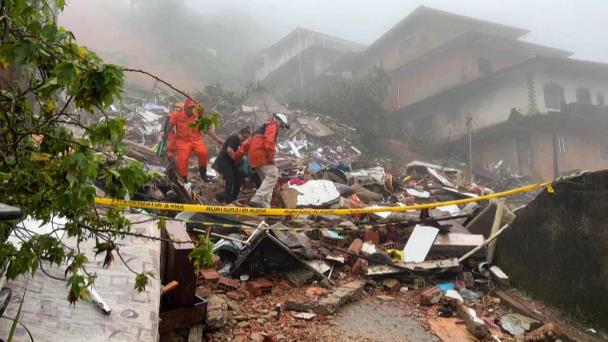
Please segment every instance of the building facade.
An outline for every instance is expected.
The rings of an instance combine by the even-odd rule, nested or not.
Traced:
[[[291,91],[304,88],[308,83],[323,73],[328,67],[336,62],[339,58],[348,53],[364,50],[365,46],[361,44],[302,28],[297,28],[274,44],[261,52],[257,57],[255,64],[255,81],[262,84],[281,99],[285,99]]]

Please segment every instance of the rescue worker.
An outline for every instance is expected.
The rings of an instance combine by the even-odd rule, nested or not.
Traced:
[[[186,99],[183,104],[183,109],[177,112],[171,113],[168,140],[168,149],[167,153],[169,157],[176,157],[176,168],[179,175],[186,183],[188,180],[188,165],[191,153],[196,152],[198,159],[199,172],[203,181],[208,182],[208,177],[206,171],[208,160],[208,150],[202,134],[197,127],[189,127],[199,118],[200,114],[195,110],[196,104],[192,99]],[[223,141],[216,135],[212,126],[210,126],[206,133],[219,144],[223,144]]]
[[[249,126],[241,129],[238,134],[233,134],[226,139],[212,167],[216,170],[223,176],[225,183],[225,191],[222,199],[227,203],[231,203],[237,199],[239,194],[243,178],[239,173],[238,165],[236,161],[236,153],[241,143],[248,139],[251,134],[251,130]]]
[[[240,160],[247,153],[250,165],[259,175],[262,182],[254,195],[251,199],[249,204],[254,207],[269,208],[272,197],[273,190],[278,179],[278,169],[275,163],[276,142],[280,128],[285,128],[289,129],[287,118],[284,114],[278,113],[268,117],[268,121],[254,132],[251,138],[242,143],[236,154],[236,160]]]

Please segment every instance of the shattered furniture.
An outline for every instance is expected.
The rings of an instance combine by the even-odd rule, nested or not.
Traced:
[[[163,266],[161,282],[167,284],[173,281],[177,281],[178,285],[176,289],[164,296],[161,305],[159,332],[163,333],[181,328],[187,328],[197,323],[204,322],[207,314],[207,302],[196,295],[196,287],[197,275],[193,265],[188,256],[194,247],[187,232],[184,223],[170,220],[162,230],[162,238],[174,241],[163,241]]]

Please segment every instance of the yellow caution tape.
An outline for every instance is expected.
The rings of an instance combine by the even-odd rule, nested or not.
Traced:
[[[406,206],[386,207],[371,207],[352,209],[295,209],[273,208],[263,208],[220,206],[195,204],[172,203],[164,202],[139,201],[96,197],[94,202],[99,205],[118,207],[126,207],[167,211],[180,211],[236,215],[273,216],[316,215],[339,215],[368,214],[382,212],[402,212],[410,210],[432,209],[442,206],[457,205],[511,196],[543,188],[547,188],[550,193],[552,189],[550,181],[542,183],[534,184],[510,190],[473,198]]]

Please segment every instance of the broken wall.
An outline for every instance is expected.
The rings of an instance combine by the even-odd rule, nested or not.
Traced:
[[[555,194],[550,194],[544,191],[522,210],[518,212],[517,217],[510,228],[505,231],[498,240],[496,256],[498,265],[510,276],[513,285],[580,318],[587,319],[600,325],[604,328],[608,328],[608,251],[608,221],[605,216],[608,211],[608,169],[562,180],[554,184]]]

